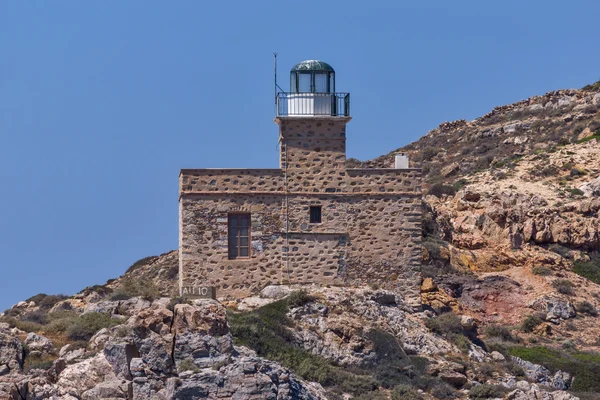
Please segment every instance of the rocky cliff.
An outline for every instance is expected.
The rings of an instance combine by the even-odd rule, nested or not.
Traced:
[[[422,310],[414,310],[400,294],[380,289],[375,285],[353,288],[271,286],[252,298],[187,301],[176,296],[178,274],[177,251],[146,258],[132,265],[122,277],[85,289],[73,296],[37,295],[6,310],[0,318],[0,399],[405,399],[488,398],[565,400],[598,398],[600,369],[598,309],[600,305],[600,220],[600,84],[577,90],[561,90],[498,108],[476,120],[445,123],[399,151],[408,153],[412,163],[421,166],[427,177],[424,196]],[[348,160],[350,166],[391,167],[394,152],[371,161]]]

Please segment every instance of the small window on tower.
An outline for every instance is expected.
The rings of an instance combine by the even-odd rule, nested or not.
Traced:
[[[310,206],[310,223],[321,223],[321,206]]]

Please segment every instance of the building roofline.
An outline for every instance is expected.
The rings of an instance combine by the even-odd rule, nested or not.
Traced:
[[[221,168],[203,168],[189,169],[183,168],[185,169],[180,169],[179,175],[187,174],[191,174],[201,172],[235,172],[253,171],[265,173],[281,173],[284,171],[280,168]]]

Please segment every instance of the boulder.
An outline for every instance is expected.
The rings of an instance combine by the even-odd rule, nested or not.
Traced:
[[[18,337],[5,333],[0,333],[0,365],[6,365],[10,371],[15,371],[19,370],[22,366],[23,360],[23,348],[21,342]]]
[[[38,351],[42,353],[51,353],[55,351],[54,346],[51,340],[45,337],[32,332],[30,332],[27,336],[24,343],[28,346],[30,351]]]
[[[588,197],[592,197],[592,196],[596,197],[600,196],[600,176],[595,179],[580,186],[579,187],[580,190],[583,191],[585,196]]]
[[[537,385],[533,384],[529,389],[519,388],[507,394],[505,398],[508,400],[580,400],[579,397],[574,396],[566,391],[555,391],[549,392],[545,391],[541,391]]]
[[[504,355],[497,351],[492,351],[490,354],[491,358],[495,361],[497,362],[501,362],[505,361],[505,359]]]
[[[207,369],[190,375],[186,374],[177,378],[168,378],[165,396],[169,399],[205,399],[212,400],[227,398],[244,400],[257,399],[280,399],[284,400],[300,399],[311,400],[326,399],[322,394],[322,389],[314,385],[309,386],[297,378],[288,370],[275,363],[257,358],[248,358],[244,357],[218,371]]]
[[[522,367],[527,377],[536,382],[560,390],[567,390],[570,386],[573,378],[567,372],[559,371],[553,374],[546,368],[540,365],[529,362],[515,356],[511,356],[512,361]]]
[[[460,373],[453,371],[443,371],[438,374],[438,377],[447,383],[455,387],[455,388],[459,388],[465,385],[468,380],[466,376]]]
[[[281,285],[269,285],[264,288],[261,292],[261,297],[272,299],[280,299],[285,297],[291,293],[291,289],[287,286]]]
[[[186,360],[192,360],[198,368],[206,368],[227,363],[234,353],[233,340],[229,332],[224,307],[213,300],[198,301],[198,306],[183,304],[177,305],[174,310],[175,315],[173,327],[175,338],[173,350],[173,358],[177,365]]]
[[[82,347],[77,348],[70,344],[67,344],[60,349],[59,353],[59,357],[64,360],[68,363],[72,363],[73,361],[81,359],[86,354],[86,348]]]
[[[69,365],[61,372],[57,384],[59,396],[70,395],[80,399],[83,393],[93,388],[100,383],[109,380],[116,380],[117,378],[114,373],[111,365],[106,359],[104,353],[98,353],[97,355],[78,363]]]
[[[489,356],[487,352],[481,347],[475,344],[471,343],[472,344],[469,344],[468,356],[471,360],[479,362],[485,362],[489,360]]]
[[[461,327],[466,331],[471,332],[476,330],[477,328],[477,323],[473,317],[465,315],[460,316]]]
[[[177,333],[189,331],[215,336],[221,336],[229,333],[227,321],[226,309],[215,300],[196,300],[194,305],[184,304],[179,304],[175,306],[174,313],[175,315],[173,325],[173,330]]]
[[[529,306],[533,309],[540,312],[546,313],[545,320],[555,323],[560,323],[560,322],[570,318],[574,318],[576,314],[574,307],[568,300],[555,296],[549,295],[547,296],[543,296],[533,301]]]
[[[131,383],[124,380],[116,379],[112,379],[100,383],[91,389],[83,393],[81,400],[122,399],[133,399],[133,388]]]
[[[129,299],[116,301],[102,301],[95,303],[91,303],[87,304],[84,310],[84,313],[95,312],[123,315],[130,316],[141,310],[147,309],[152,303],[139,297],[134,297]]]
[[[130,372],[130,362],[135,357],[139,357],[138,351],[133,344],[125,343],[117,343],[107,342],[104,347],[104,354],[108,362],[112,365],[115,375],[119,378],[131,380],[132,376]]]

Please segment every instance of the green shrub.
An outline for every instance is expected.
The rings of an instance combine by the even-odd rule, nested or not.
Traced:
[[[584,192],[581,190],[577,188],[572,188],[567,190],[571,195],[576,196],[580,196],[584,195]]]
[[[301,307],[315,300],[314,296],[310,295],[304,290],[299,290],[293,292],[286,298],[288,306],[292,308]]]
[[[587,85],[582,88],[582,91],[596,91],[600,90],[600,81],[597,81],[596,83],[590,84]]]
[[[42,310],[49,310],[57,303],[68,298],[68,296],[64,295],[49,295],[44,298],[40,302],[38,305]]]
[[[186,358],[180,362],[177,368],[178,372],[180,373],[186,371],[191,371],[195,373],[200,372],[200,370],[195,364],[192,358]]]
[[[463,178],[460,179],[453,184],[455,191],[457,191],[461,190],[464,186],[468,184],[469,182],[467,179]],[[487,168],[487,164],[486,166],[486,167],[480,169],[485,169]],[[489,166],[489,162],[487,163]]]
[[[126,274],[134,271],[139,268],[149,264],[155,261],[159,257],[155,256],[150,256],[141,259],[137,261],[133,264],[126,270]]]
[[[120,286],[116,288],[110,298],[112,301],[125,300],[135,297],[140,297],[146,300],[152,301],[160,297],[160,292],[152,280],[141,281],[128,277],[122,281]]]
[[[464,353],[468,352],[471,342],[464,334],[460,320],[460,318],[451,312],[447,312],[425,321],[425,325],[433,332],[443,336],[455,345]]]
[[[570,176],[574,177],[586,175],[587,173],[585,170],[577,167],[572,167],[570,170]]]
[[[436,197],[440,198],[444,195],[453,196],[456,194],[456,189],[454,186],[445,184],[443,183],[435,183],[429,188],[428,193],[428,194],[436,196]]]
[[[25,300],[25,302],[29,303],[29,302],[33,301],[36,305],[39,305],[39,302],[49,295],[45,294],[46,293],[39,293]]]
[[[567,295],[572,296],[575,294],[574,288],[574,284],[570,281],[565,279],[557,279],[552,282],[552,285],[559,293]]]
[[[169,303],[167,308],[172,311],[173,311],[176,305],[181,304],[190,304],[190,301],[187,299],[181,296],[175,296],[170,299]]]
[[[425,325],[433,332],[442,335],[455,334],[459,334],[463,332],[461,323],[459,317],[449,311],[448,313],[444,313],[434,317],[426,320]]]
[[[552,270],[549,268],[545,266],[536,266],[532,268],[532,273],[535,275],[544,276],[548,276],[552,275]]]
[[[597,259],[592,259],[589,261],[583,261],[581,260],[574,262],[573,272],[577,273],[577,274],[586,278],[595,283],[600,284],[600,261]]]
[[[32,322],[41,325],[45,325],[48,321],[48,315],[46,312],[41,310],[37,310],[37,311],[32,312],[22,315],[20,319],[21,321]]]
[[[596,139],[596,140],[600,141],[600,134],[595,134],[590,136],[589,136],[578,141],[577,143],[580,144],[585,143],[592,140]]]
[[[499,398],[503,397],[505,390],[501,385],[480,384],[471,388],[469,391],[469,399],[480,399]]]
[[[13,317],[19,317],[21,313],[21,311],[17,308],[11,308],[9,309],[8,309],[3,312],[4,316],[3,316],[4,318]]]
[[[442,260],[441,253],[442,255],[442,247],[447,248],[448,244],[441,240],[433,238],[426,238],[422,243],[422,245],[427,251],[431,260]]]
[[[103,313],[91,312],[82,315],[77,318],[72,325],[67,328],[67,332],[69,340],[88,341],[97,332],[101,329],[117,325],[120,323],[116,320],[112,319],[110,315]]]
[[[51,368],[53,364],[53,361],[58,357],[48,354],[44,354],[38,357],[33,357],[28,355],[28,352],[27,352],[24,360],[23,367],[24,372],[29,373],[31,370],[36,369],[47,370]]]
[[[533,314],[525,318],[521,325],[521,329],[525,332],[529,332],[527,333],[533,332],[534,329],[543,322],[543,319],[540,314]]]
[[[50,332],[57,333],[65,332],[79,319],[79,315],[73,311],[61,311],[49,314],[50,320],[48,324],[44,328],[45,330]]]
[[[408,385],[403,384],[395,387],[391,394],[391,400],[421,400],[422,396],[412,387]]]
[[[112,293],[113,291],[112,289],[104,285],[94,285],[84,288],[80,293],[86,296],[92,293],[96,293],[103,297],[108,295]]]
[[[597,311],[594,306],[590,302],[586,301],[582,301],[575,304],[575,309],[580,313],[587,314],[592,316],[596,316],[598,315]]]
[[[464,353],[467,354],[469,350],[471,343],[471,341],[463,334],[449,334],[451,335],[447,335],[447,338]]]
[[[519,365],[514,362],[510,361],[509,361],[505,363],[505,367],[509,373],[517,377],[524,377],[527,375],[526,374],[523,368]]]
[[[514,342],[518,341],[511,333],[507,327],[498,325],[489,325],[485,330],[485,334],[490,337],[498,338],[508,342]]]
[[[69,352],[81,349],[87,349],[88,345],[88,342],[86,341],[81,340],[69,344],[66,350],[68,352]]]
[[[15,327],[26,332],[37,332],[41,330],[42,326],[38,323],[26,321],[22,321],[14,317],[5,317],[0,321],[8,323],[10,327]]]

